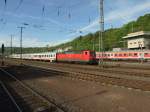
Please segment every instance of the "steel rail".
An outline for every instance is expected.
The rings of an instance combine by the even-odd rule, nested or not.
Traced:
[[[114,81],[114,79],[119,80],[124,80],[137,81],[141,81],[143,80],[141,80],[138,78],[137,78],[134,80],[131,78],[132,79],[128,79],[128,77],[119,77],[104,75],[105,74],[99,75],[93,74],[81,72],[73,72],[60,70],[51,68],[48,68],[40,66],[27,65],[23,65],[26,66],[36,68],[41,71],[48,72],[52,72],[56,74],[57,72],[58,76],[60,76],[59,73],[64,73],[62,74],[67,73],[76,75],[74,77],[70,75],[66,76],[68,75],[63,75],[66,77],[72,77],[76,79],[76,78],[79,79],[88,80],[89,77],[91,81],[92,80],[96,82],[100,82],[95,80],[99,77],[112,78]],[[119,86],[117,87],[132,88],[134,90],[139,90],[145,92],[150,92],[150,90],[145,90],[139,86],[140,87],[135,88],[133,85],[133,88],[130,84],[130,87],[128,84],[124,85],[113,84],[107,83],[104,82],[104,85]],[[83,78],[83,75],[87,75],[85,76]],[[144,83],[145,81],[143,79]],[[50,71],[51,70],[53,71]],[[92,78],[94,79],[91,79]],[[116,82],[117,84],[117,81]],[[102,84],[103,86],[103,83]]]
[[[18,111],[19,112],[23,112],[19,106],[16,102],[12,95],[11,94],[1,80],[0,83],[2,87],[5,91],[13,103],[16,107]]]
[[[14,76],[12,74],[1,68],[0,69],[0,70],[15,80],[21,85],[25,88],[29,90],[31,92],[33,92],[31,93],[38,97],[42,100],[48,104],[48,106],[52,105],[58,108],[59,110],[59,111],[63,112],[67,112],[65,111],[60,107],[56,104],[55,103],[48,100],[38,93],[26,85]]]

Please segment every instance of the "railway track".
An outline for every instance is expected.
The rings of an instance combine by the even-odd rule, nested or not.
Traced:
[[[41,66],[49,68],[53,68],[56,69],[54,68],[70,71],[70,70],[75,71],[81,71],[93,73],[93,72],[106,73],[111,73],[123,75],[135,76],[144,77],[148,77],[149,79],[150,75],[150,69],[148,68],[149,69],[145,68],[147,69],[140,68],[136,68],[132,67],[133,68],[125,67],[113,67],[101,68],[97,66],[93,65],[94,66],[87,65],[71,64],[66,64],[60,63],[54,64],[56,63],[50,64],[42,62],[38,62],[34,61],[33,62],[32,64],[36,66]],[[27,63],[30,61],[24,61],[25,64],[29,65],[32,63]]]
[[[91,72],[110,73],[114,73],[122,75],[136,76],[145,77],[150,77],[150,70],[148,69],[144,69],[140,68],[142,69],[133,68],[123,67],[125,68],[120,67],[100,68],[97,66],[82,65],[68,64],[64,64],[60,63],[56,64],[52,64],[36,63],[37,62],[33,63],[34,65],[41,66],[41,65],[49,68],[54,68],[67,70],[68,69],[76,71],[80,71]],[[31,63],[27,63],[26,62],[24,63],[29,64]]]
[[[72,65],[74,66],[70,65],[70,67],[67,63],[67,67],[65,64],[65,66],[61,65],[57,65],[53,64],[55,65],[51,64],[53,65],[49,64],[47,65],[41,64],[43,65],[36,64],[32,64],[32,65],[37,66],[40,66],[49,68],[61,70],[73,72],[79,72],[89,74],[95,75],[104,74],[109,74],[110,77],[110,74],[113,74],[113,76],[114,76],[118,77],[118,76],[119,74],[120,75],[119,77],[126,77],[126,78],[129,77],[135,77],[135,78],[140,80],[141,77],[141,80],[144,79],[146,80],[150,78],[150,70],[145,70],[143,71],[135,69],[130,69],[114,68],[102,68],[94,67],[96,68],[91,67],[87,67],[87,68],[83,66],[78,66],[74,65],[76,66]],[[31,65],[27,63],[26,65]],[[118,74],[118,75],[114,75],[117,74]]]
[[[55,69],[51,68],[47,68],[40,66],[32,66],[30,65],[30,68],[37,69],[35,70],[40,70],[44,72],[47,72],[55,74],[62,77],[68,77],[72,79],[75,79],[87,81],[91,81],[103,84],[104,85],[111,85],[120,86],[124,87],[138,90],[143,91],[150,91],[150,80],[142,79],[139,77],[122,77],[118,75],[114,76],[111,74],[112,75],[102,74],[94,74],[77,71],[72,71],[74,72],[68,71]],[[29,66],[29,65],[27,65],[25,66]]]
[[[58,76],[69,77],[73,79],[85,80],[97,82],[99,83],[99,82],[106,85],[107,84],[109,84],[117,86],[122,86],[124,87],[136,89],[144,91],[150,91],[150,86],[149,88],[150,82],[150,78],[149,70],[146,70],[146,72],[142,73],[135,72],[135,68],[132,72],[132,69],[128,69],[118,70],[119,69],[120,68],[116,68],[117,70],[114,69],[105,69],[107,68],[101,69],[97,69],[97,67],[91,67],[90,69],[89,65],[87,68],[83,66],[84,67],[81,67],[77,65],[73,66],[69,64],[67,64],[64,66],[61,65],[63,64],[59,64],[55,66],[55,64],[50,64],[32,63],[32,65],[28,63],[25,63],[25,65],[33,66],[34,67],[38,67],[38,69],[42,68],[47,71],[46,69],[51,70],[53,70],[50,72],[58,71],[57,74],[62,74]]]
[[[76,67],[72,66],[74,67],[70,66],[63,66],[65,67],[61,66],[47,66],[48,68],[52,68],[56,69],[54,68],[61,69],[65,69],[63,70],[67,69],[65,70],[69,69],[73,71],[83,71],[87,73],[90,72],[92,75],[93,72],[97,72],[98,75],[98,71],[100,73],[114,73],[122,75],[136,76],[143,77],[150,77],[150,70],[146,70],[144,71],[146,72],[135,69],[128,69],[114,68],[96,68],[98,67],[92,68],[81,67],[75,66]]]
[[[15,101],[14,99],[8,90],[5,86],[1,80],[0,83],[0,110],[4,112],[11,112],[9,111],[14,112],[22,112],[22,111]]]
[[[34,91],[34,90],[30,88],[19,80],[14,76],[3,69],[1,67],[0,70],[4,75],[1,75],[0,77],[3,81],[6,86],[13,97],[15,102],[17,103],[15,104],[19,106],[18,107],[19,112],[66,112],[63,110],[54,103],[48,100],[42,96],[38,93]]]

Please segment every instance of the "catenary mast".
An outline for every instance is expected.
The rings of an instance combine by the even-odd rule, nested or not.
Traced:
[[[104,29],[104,8],[103,10],[104,6],[103,8],[104,4],[104,0],[100,0],[100,12],[99,10],[100,14],[100,19],[99,23],[100,25],[99,38],[99,52],[101,52],[101,57],[103,57],[103,52],[104,48],[103,43]],[[99,56],[99,66],[100,64],[103,68],[103,58],[100,58],[100,53]]]

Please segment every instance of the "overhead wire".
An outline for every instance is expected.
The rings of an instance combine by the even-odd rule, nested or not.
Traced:
[[[43,5],[42,10],[42,16],[45,16],[45,5]]]
[[[115,15],[118,15],[124,22],[122,23],[127,23],[128,21],[127,17],[123,16],[119,13],[115,13]],[[114,10],[112,7],[108,6],[107,6],[110,11]]]
[[[60,16],[60,11],[61,7],[58,7],[57,12],[57,16]]]
[[[68,19],[71,19],[72,14],[71,13],[71,9],[70,5],[71,7],[70,2],[67,3],[69,4],[68,11]]]
[[[71,11],[71,7],[73,7],[79,4],[75,4],[71,5],[69,3],[69,9],[68,7],[69,11],[68,9],[68,14],[67,14],[69,19],[71,19],[72,16]],[[45,1],[42,7],[42,18],[44,18],[44,17],[46,13],[45,14],[46,5],[45,7],[46,2]],[[71,28],[67,28],[64,26],[60,26],[62,27],[66,30],[67,30],[71,32],[77,32],[77,31]],[[15,9],[16,12],[18,9],[19,9],[23,2],[23,0],[20,0],[19,3]],[[32,27],[39,29],[43,27],[42,25],[35,25]],[[57,15],[60,16],[61,11],[61,7],[59,6],[58,8]],[[5,7],[7,7],[7,4],[8,0],[4,0],[5,4]],[[1,22],[5,20],[2,18],[0,21],[1,21]],[[5,21],[6,22],[2,25],[6,25],[7,21]],[[43,22],[42,22],[43,24],[45,23]],[[80,31],[80,33],[81,33],[81,32]]]
[[[19,9],[23,2],[23,0],[20,0],[19,3],[15,9],[15,11],[13,12],[15,12]]]
[[[89,16],[89,25],[91,22],[91,18]]]
[[[115,14],[117,15],[123,20],[125,21],[123,23],[125,24],[129,22],[127,17],[125,16],[123,16],[119,13]],[[113,8],[112,7],[108,6],[108,7],[112,12]],[[134,31],[133,28],[133,23],[131,27],[132,27],[132,33]],[[139,26],[139,28],[141,27],[143,26]],[[110,25],[112,26],[112,24]],[[113,27],[111,27],[111,28],[112,28]]]
[[[2,22],[2,26],[1,27],[0,32],[4,29],[7,23],[7,21],[5,17],[5,13],[7,8],[7,0],[4,0],[4,7],[2,11],[2,15],[1,13],[2,19],[1,17],[0,22]],[[5,19],[4,20],[4,18],[5,18]]]
[[[7,0],[3,1],[5,2],[5,9],[7,6]]]

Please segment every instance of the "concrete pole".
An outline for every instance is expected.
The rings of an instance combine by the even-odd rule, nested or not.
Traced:
[[[104,0],[100,0],[100,23],[99,21],[100,25],[99,38],[99,52],[101,52],[101,59],[99,54],[99,66],[100,64],[103,68],[103,49],[104,51],[103,44],[103,40],[104,26],[104,9],[103,8]]]

